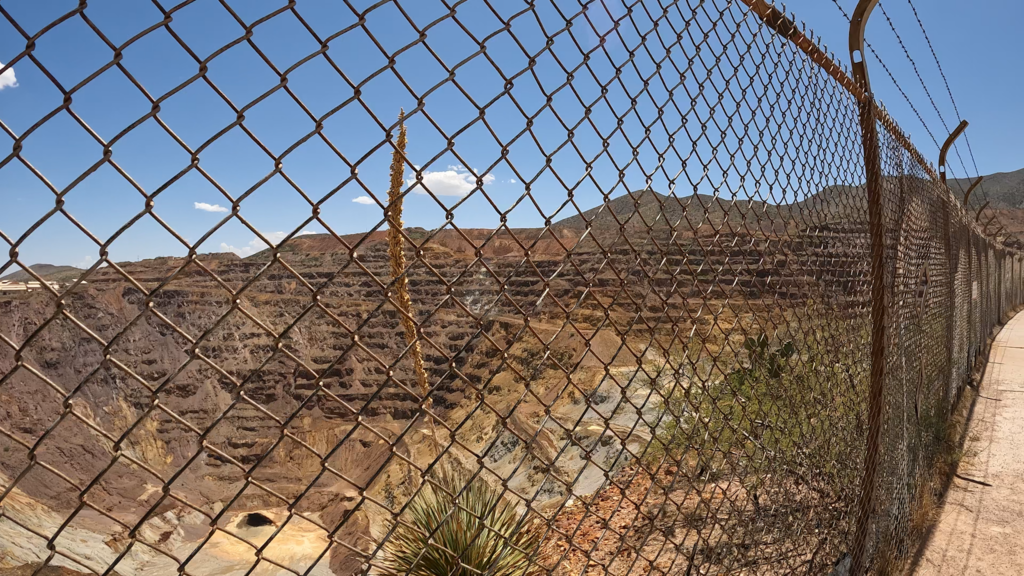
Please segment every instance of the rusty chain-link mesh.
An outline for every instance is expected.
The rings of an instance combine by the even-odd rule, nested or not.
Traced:
[[[248,21],[226,1],[153,3],[163,18],[116,44],[82,3],[52,23],[30,29],[0,3],[0,16],[26,44],[0,70],[33,65],[62,93],[61,104],[14,131],[15,108],[0,110],[0,125],[12,150],[0,159],[0,177],[27,170],[54,196],[53,208],[19,232],[0,231],[10,251],[0,275],[24,270],[43,283],[38,290],[0,295],[0,574],[194,574],[718,574],[845,573],[854,554],[880,574],[907,561],[927,520],[920,511],[946,453],[951,419],[991,331],[1021,299],[1021,255],[990,239],[884,114],[878,121],[884,230],[885,368],[875,487],[859,547],[855,542],[866,462],[871,361],[871,245],[857,86],[808,52],[814,38],[761,19],[745,3],[726,0],[344,2],[347,21],[326,31],[295,1]],[[79,279],[50,287],[19,254],[54,221],[74,226],[100,257]],[[100,173],[126,182],[138,195],[140,210],[115,231],[94,234],[66,203],[89,178]],[[150,110],[106,139],[76,109],[76,95],[113,73],[147,100]],[[71,21],[108,48],[110,61],[73,86],[61,84],[36,49]],[[96,146],[95,163],[62,187],[49,180],[32,135],[57,121],[84,131]],[[161,213],[163,202],[186,177],[213,187],[230,207],[219,223],[196,240],[184,237]],[[136,129],[166,135],[188,157],[165,182],[146,188],[118,161]],[[195,75],[153,93],[129,63],[135,46],[158,34],[192,62]],[[409,138],[398,197],[430,201],[435,228],[405,228],[389,239],[388,164],[398,145],[400,106]],[[279,81],[257,96],[234,101],[209,71],[231,49],[254,55]],[[221,184],[202,159],[229,137],[273,164],[246,189]],[[163,113],[192,88],[209,94],[235,118],[193,142]],[[247,215],[247,200],[272,184],[282,203],[303,202],[305,219],[281,240],[262,233]],[[134,228],[175,239],[181,256],[117,263],[107,253]],[[284,147],[268,145],[251,119],[269,99],[299,108],[298,135]],[[231,42],[207,54],[193,49],[175,27],[186,18],[216,18],[233,25]],[[259,30],[286,22],[314,44],[298,61],[277,61],[261,48]],[[258,236],[260,251],[244,258],[218,252],[209,237],[230,226]],[[327,208],[366,195],[366,233],[338,231]],[[313,64],[332,101],[309,106],[291,78]],[[452,164],[467,189],[446,196],[427,175]],[[308,145],[327,150],[333,165],[291,162]],[[405,270],[395,278],[387,249],[405,243]],[[300,184],[315,170],[333,170],[327,190]],[[498,190],[492,174],[514,175],[516,192]],[[406,284],[411,302],[412,344],[403,328]],[[424,398],[413,367],[423,361],[430,391]]]

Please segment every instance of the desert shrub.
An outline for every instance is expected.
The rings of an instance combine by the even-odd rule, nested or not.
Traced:
[[[500,491],[479,478],[467,480],[465,475],[450,469],[442,469],[431,482],[427,482],[408,508],[406,520],[397,527],[384,547],[384,566],[390,573],[418,576],[476,576],[483,574],[498,576],[536,576],[543,571],[534,559],[542,537],[534,525],[528,525],[515,505],[501,495]]]

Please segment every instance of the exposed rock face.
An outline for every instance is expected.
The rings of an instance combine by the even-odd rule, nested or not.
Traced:
[[[545,230],[407,231],[416,244],[408,250],[410,289],[431,380],[433,409],[445,427],[425,424],[396,308],[388,302],[389,275],[382,233],[338,239],[327,235],[295,237],[275,257],[268,251],[245,259],[224,255],[158,259],[98,269],[58,303],[45,292],[0,298],[0,376],[0,425],[20,441],[0,435],[2,487],[17,483],[8,502],[9,515],[24,514],[22,525],[49,534],[75,512],[74,529],[106,543],[100,552],[91,544],[61,566],[104,570],[118,557],[135,526],[145,546],[118,564],[117,573],[175,573],[178,566],[163,553],[184,560],[207,536],[211,523],[222,528],[192,561],[242,574],[256,559],[228,533],[265,539],[285,525],[279,560],[304,570],[317,561],[315,573],[346,574],[359,570],[377,535],[370,526],[387,522],[417,488],[418,472],[433,456],[433,445],[455,443],[449,457],[484,464],[539,507],[571,497],[565,486],[595,490],[605,478],[590,461],[615,469],[628,459],[621,446],[641,447],[653,430],[636,424],[638,415],[660,410],[636,375],[644,361],[673,351],[684,352],[694,333],[710,333],[724,314],[707,310],[707,301],[727,302],[733,322],[764,312],[772,302],[862,294],[866,246],[862,227],[803,222],[784,233],[745,229],[745,218],[706,234],[656,224],[653,233],[615,226],[570,222]],[[45,540],[25,534],[13,545],[18,526],[0,533],[0,567],[44,560]]]

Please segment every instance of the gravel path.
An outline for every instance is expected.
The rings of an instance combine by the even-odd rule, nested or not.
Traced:
[[[973,454],[960,468],[948,495],[937,526],[921,557],[916,575],[971,575],[1024,574],[1024,312],[1014,317],[998,335],[993,347],[968,435],[968,454]]]

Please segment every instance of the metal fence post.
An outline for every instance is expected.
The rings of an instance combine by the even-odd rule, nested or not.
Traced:
[[[944,188],[948,188],[946,169],[946,160],[949,150],[957,138],[964,132],[968,125],[967,120],[961,120],[958,126],[950,133],[940,149],[938,168],[941,183]],[[970,283],[973,274],[971,252],[971,234],[967,234],[968,256],[968,278]],[[970,186],[964,196],[964,206],[967,207],[971,193],[979,185],[982,180],[980,176]],[[952,340],[953,330],[949,329],[950,339],[949,346],[951,365],[953,365],[952,360],[953,345]],[[954,298],[954,281],[951,273],[949,285],[951,298]],[[969,299],[968,314],[968,327],[973,321],[973,314]],[[970,341],[968,341],[967,358],[971,357]],[[952,262],[951,251],[947,251],[947,261]],[[958,396],[963,383],[958,381]],[[951,238],[947,238],[947,246],[951,246]]]
[[[883,211],[881,162],[875,115],[875,103],[872,95],[863,52],[865,27],[871,12],[879,0],[860,0],[851,19],[849,41],[854,80],[861,85],[867,96],[858,106],[862,132],[871,250],[871,316],[872,330],[868,430],[864,474],[862,480],[858,517],[852,553],[851,575],[859,575],[865,573],[868,535],[873,511],[877,469],[879,460],[881,424],[886,355],[886,318],[884,254],[884,216]]]
[[[1006,280],[1005,276],[1006,270],[1006,256],[1005,251],[1000,247],[1000,267],[999,290],[999,315],[998,322],[1002,322],[1003,316],[1006,310],[1006,299],[1005,290]]]
[[[973,307],[974,258],[973,249],[973,234],[967,233],[967,240],[968,270],[968,285],[969,289],[968,308],[968,326],[973,325],[974,318]],[[980,176],[969,188],[966,192],[964,198],[964,209],[969,212],[970,208],[969,202],[971,194],[983,179]],[[972,358],[973,348],[971,338],[968,338],[968,348],[967,352],[968,358]],[[939,157],[944,159],[944,154]],[[945,174],[943,169],[943,175]]]

